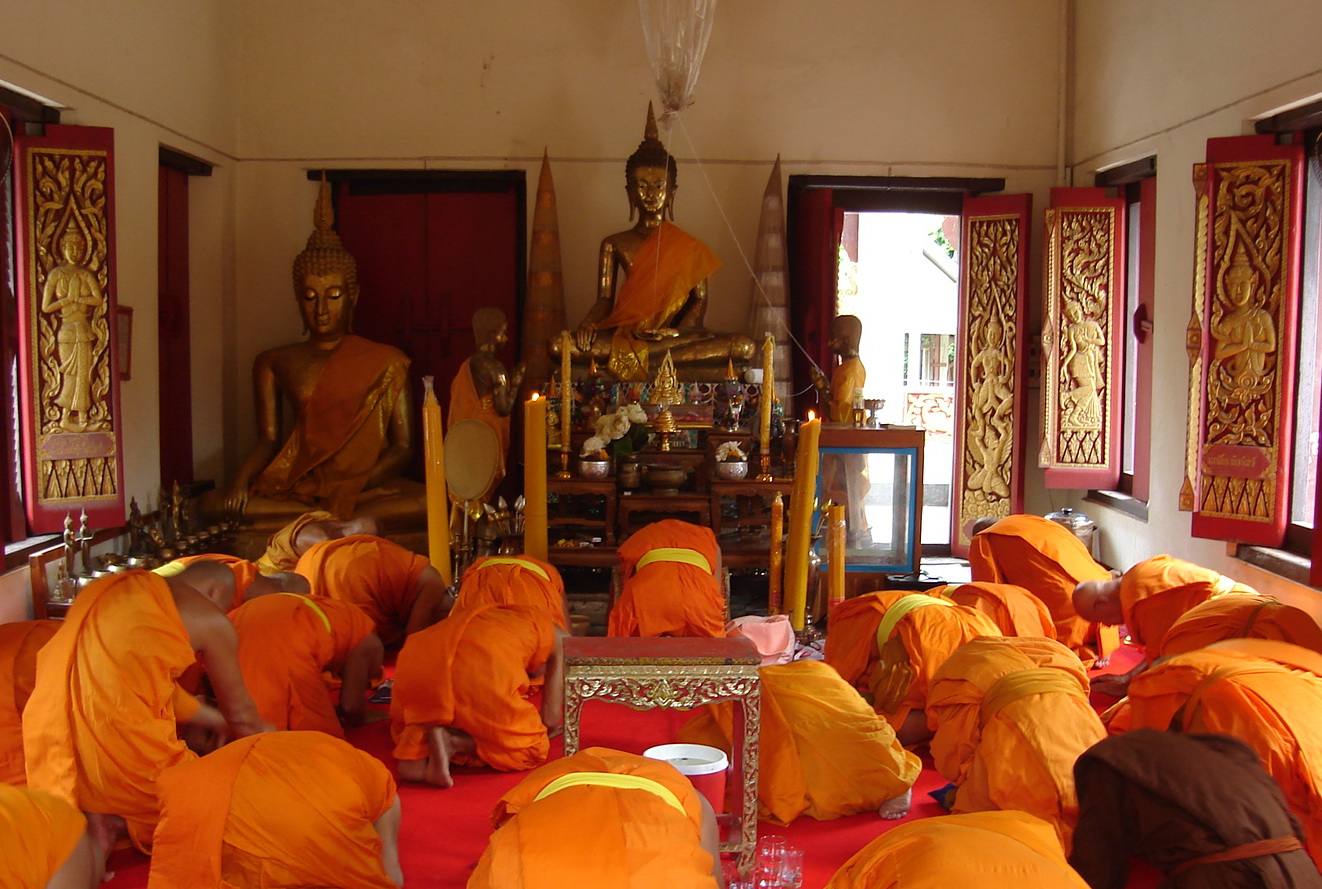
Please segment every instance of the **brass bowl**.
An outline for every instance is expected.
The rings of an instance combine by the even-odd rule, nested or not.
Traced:
[[[665,464],[651,464],[646,467],[645,476],[647,485],[654,494],[678,494],[680,486],[687,480],[687,472],[684,467]]]

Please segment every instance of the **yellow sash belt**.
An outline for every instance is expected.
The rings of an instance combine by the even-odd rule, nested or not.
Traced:
[[[923,607],[934,605],[953,607],[955,603],[950,601],[919,593],[915,593],[900,598],[896,603],[889,607],[885,613],[877,631],[877,643],[879,651],[890,638],[899,621],[911,612]]]
[[[187,566],[182,563],[176,561],[172,561],[151,570],[153,573],[166,578],[177,576],[185,570]]]
[[[1212,585],[1212,598],[1216,598],[1227,594],[1233,591],[1237,585],[1234,580],[1224,575],[1219,575]]]
[[[709,574],[714,573],[712,567],[705,556],[693,549],[669,547],[661,547],[650,550],[640,558],[634,571],[640,571],[648,565],[658,562],[671,562],[687,564],[700,568]]]
[[[687,812],[672,790],[655,780],[639,776],[606,772],[576,772],[559,777],[548,784],[534,797],[535,802],[567,788],[577,786],[600,786],[621,789],[638,789],[652,794],[687,817]]]
[[[1010,703],[1032,694],[1055,693],[1071,694],[1083,700],[1087,700],[1087,694],[1077,679],[1064,670],[1047,667],[1019,671],[1005,675],[992,684],[984,697],[980,710],[980,721],[984,726],[1002,709]]]
[[[544,580],[549,582],[550,578],[544,568],[531,560],[517,557],[496,557],[487,557],[478,568],[480,569],[495,565],[513,565],[529,571],[539,576]]]
[[[279,595],[291,596],[297,599],[310,608],[318,615],[328,634],[333,634],[330,622],[325,612],[317,603],[307,596],[296,593],[286,592],[281,592]]]

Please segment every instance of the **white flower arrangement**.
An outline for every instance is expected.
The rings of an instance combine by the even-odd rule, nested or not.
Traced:
[[[617,408],[614,412],[600,416],[596,423],[595,434],[584,442],[581,454],[583,458],[608,459],[610,451],[617,457],[627,456],[646,444],[648,434],[645,425],[649,419],[640,404],[631,403]]]
[[[742,462],[747,460],[747,455],[740,447],[738,442],[734,441],[727,441],[719,445],[716,450],[716,460],[719,462]]]

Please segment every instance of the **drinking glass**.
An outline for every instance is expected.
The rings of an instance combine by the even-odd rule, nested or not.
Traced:
[[[804,849],[793,846],[786,846],[781,854],[780,886],[786,889],[800,889],[803,883]]]
[[[786,847],[785,838],[778,836],[767,836],[759,841],[754,870],[755,883],[758,889],[780,889],[783,854]]]

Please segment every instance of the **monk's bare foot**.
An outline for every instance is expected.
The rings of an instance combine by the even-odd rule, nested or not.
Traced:
[[[450,770],[450,764],[455,752],[454,739],[449,729],[442,727],[433,727],[427,731],[429,757],[426,761],[425,779],[428,783],[447,788],[454,786]]]
[[[908,815],[910,810],[912,797],[912,790],[911,788],[902,795],[886,801],[879,807],[879,816],[886,820],[896,820],[901,819]]]

